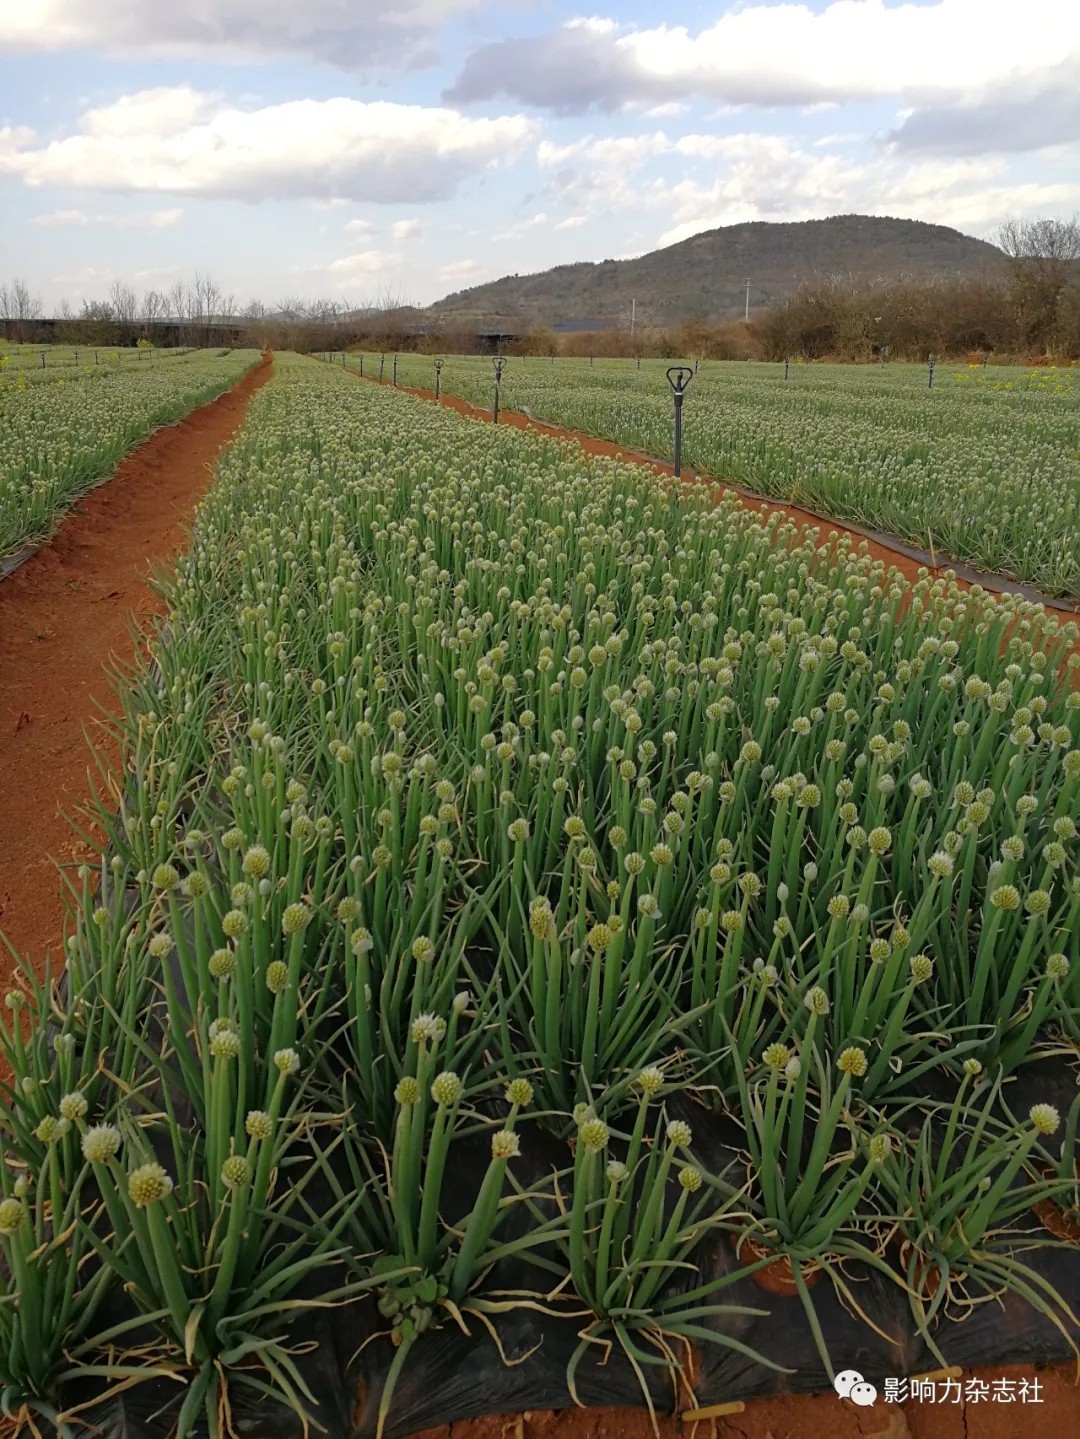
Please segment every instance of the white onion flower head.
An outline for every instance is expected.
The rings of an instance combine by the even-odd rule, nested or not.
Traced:
[[[115,1157],[121,1147],[121,1133],[114,1125],[100,1124],[88,1128],[82,1136],[81,1147],[83,1157],[91,1164],[103,1164]]]
[[[235,1154],[227,1157],[222,1166],[221,1177],[222,1182],[227,1189],[234,1191],[247,1185],[251,1179],[251,1166],[245,1156]]]
[[[173,1191],[173,1182],[161,1165],[154,1161],[135,1168],[128,1176],[128,1193],[131,1200],[137,1207],[144,1208],[164,1199]]]
[[[689,1124],[681,1120],[674,1120],[667,1125],[666,1136],[669,1143],[675,1148],[688,1148],[692,1141],[692,1132]]]
[[[9,1237],[15,1234],[28,1223],[28,1214],[23,1205],[16,1198],[7,1198],[0,1201],[0,1236]]]
[[[609,1133],[607,1124],[595,1117],[585,1119],[579,1128],[579,1136],[582,1143],[589,1152],[598,1152],[607,1145]]]
[[[804,1005],[811,1013],[823,1016],[829,1012],[830,1004],[828,996],[825,990],[819,986],[814,986],[809,989],[804,997]]]
[[[250,1138],[256,1141],[264,1141],[269,1139],[273,1131],[273,1126],[269,1114],[261,1110],[252,1110],[247,1113],[245,1120],[245,1131]]]
[[[75,1091],[63,1095],[59,1102],[59,1110],[62,1117],[70,1122],[77,1122],[85,1118],[88,1111],[88,1102],[85,1096],[81,1092]]]
[[[415,1044],[436,1041],[445,1031],[445,1022],[432,1013],[422,1013],[413,1020],[410,1029],[410,1039]]]
[[[303,931],[311,921],[312,915],[310,910],[304,903],[294,903],[287,906],[282,916],[282,929],[285,936],[292,936]]]
[[[503,1129],[494,1133],[491,1142],[492,1159],[504,1161],[518,1157],[520,1153],[520,1140],[518,1135],[512,1130]]]
[[[431,1086],[431,1095],[436,1104],[443,1106],[453,1105],[461,1095],[463,1088],[462,1082],[457,1074],[452,1071],[444,1071],[436,1076]]]
[[[682,1189],[688,1193],[695,1193],[700,1189],[703,1182],[702,1172],[695,1166],[689,1164],[681,1167],[678,1173],[678,1181]]]
[[[1046,1136],[1053,1134],[1060,1125],[1060,1116],[1058,1111],[1054,1106],[1044,1103],[1040,1103],[1031,1107],[1029,1111],[1029,1118],[1032,1125],[1039,1134]]]
[[[523,1078],[514,1078],[507,1086],[505,1093],[506,1102],[519,1108],[525,1107],[532,1103],[533,1095],[533,1086]]]

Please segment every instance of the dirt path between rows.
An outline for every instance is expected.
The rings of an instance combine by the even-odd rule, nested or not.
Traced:
[[[88,774],[92,763],[85,734],[113,765],[118,758],[102,724],[102,707],[113,713],[119,708],[105,665],[134,658],[133,621],[143,633],[160,606],[149,585],[150,561],[170,561],[184,542],[186,524],[211,481],[213,462],[241,425],[250,397],[271,375],[268,357],[233,388],[175,424],[158,430],[123,459],[112,479],[87,494],[66,513],[54,538],[0,584],[0,933],[40,971],[49,952],[55,957],[62,939],[65,909],[56,864],[81,859],[81,842],[60,810],[72,814],[89,795]],[[14,963],[6,946],[0,944],[0,987],[7,983]]]
[[[675,1417],[658,1417],[659,1439],[1061,1439],[1080,1431],[1080,1393],[1072,1366],[1057,1366],[1036,1370],[1029,1366],[1001,1366],[997,1369],[964,1371],[966,1377],[983,1379],[992,1397],[994,1379],[1012,1381],[1012,1394],[1038,1394],[1031,1402],[997,1402],[990,1398],[960,1401],[888,1403],[881,1396],[872,1407],[861,1408],[830,1393],[814,1395],[781,1395],[749,1401],[734,1413],[687,1422]],[[535,1411],[460,1422],[424,1432],[418,1439],[655,1439],[645,1409],[570,1409],[559,1411]],[[1021,1391],[1018,1381],[1038,1379],[1038,1390]],[[934,1390],[938,1396],[949,1392],[941,1379]]]
[[[987,589],[999,581],[1012,592],[1022,592],[1028,587],[990,575],[982,575],[957,561],[943,560],[935,566],[836,518],[819,515],[782,500],[754,495],[727,481],[684,469],[685,480],[698,479],[714,486],[718,496],[726,492],[737,496],[745,508],[764,515],[778,511],[802,527],[821,530],[826,545],[829,530],[852,537],[856,547],[865,541],[871,557],[897,569],[911,584],[917,582],[919,569],[924,567],[937,577],[952,569],[961,588],[967,589],[977,582]],[[644,455],[626,446],[501,408],[499,423],[576,443],[588,454],[637,463],[661,476],[673,477],[673,466]],[[492,423],[492,412],[444,390],[437,403],[465,417]],[[1063,621],[1080,619],[1077,609],[1041,596],[1039,602]],[[436,403],[434,392],[428,389],[398,385],[400,391]],[[393,382],[359,374],[350,368],[346,372],[375,384],[390,386]]]

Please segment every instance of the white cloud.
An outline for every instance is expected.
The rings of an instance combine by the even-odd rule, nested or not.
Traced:
[[[342,281],[361,276],[376,275],[392,267],[396,262],[396,256],[376,249],[370,249],[365,251],[355,253],[332,262],[328,268],[331,274]]]
[[[1006,161],[992,156],[913,160],[892,146],[857,157],[846,151],[832,152],[789,136],[749,132],[726,135],[701,133],[673,137],[660,130],[634,137],[604,138],[586,137],[563,147],[544,142],[537,148],[540,165],[553,173],[548,189],[556,200],[577,205],[590,218],[661,213],[668,220],[658,240],[661,245],[673,244],[709,228],[755,220],[794,221],[842,213],[882,215],[928,220],[976,232],[988,232],[1006,213],[1067,215],[1080,205],[1080,182],[1011,181]],[[706,180],[679,173],[679,158],[713,170]],[[662,159],[667,174],[649,177],[649,165]]]
[[[643,113],[647,118],[656,119],[662,119],[678,117],[688,112],[691,108],[688,103],[679,101],[669,101],[647,107]]]
[[[21,131],[0,130],[0,173],[20,177],[30,186],[60,185],[83,189],[188,194],[257,200],[264,198],[350,198],[376,203],[426,202],[450,197],[464,178],[515,159],[534,135],[535,126],[523,117],[471,118],[449,109],[345,98],[294,101],[245,110],[184,87],[143,91],[83,112],[76,133],[46,142]]]
[[[77,0],[15,0],[0,7],[0,49],[32,52],[89,49],[123,57],[205,59],[245,62],[282,58],[320,61],[349,68],[365,68],[386,63],[403,66],[432,61],[432,42],[447,19],[480,8],[484,0],[285,0]]]
[[[422,230],[422,222],[416,218],[409,218],[395,221],[391,228],[392,237],[396,240],[401,241],[418,237]]]
[[[846,131],[827,134],[816,139],[812,142],[814,147],[819,149],[864,142],[866,137],[861,131]]]
[[[111,104],[86,110],[82,116],[81,129],[85,136],[102,140],[132,140],[147,132],[163,137],[181,137],[194,126],[211,117],[221,98],[218,94],[195,91],[189,84],[172,87],[157,87],[122,96]]]
[[[0,125],[0,164],[7,157],[16,156],[18,152],[36,141],[37,137],[33,129],[25,126]]]
[[[103,287],[112,283],[116,276],[112,270],[87,266],[75,271],[62,273],[52,277],[53,283],[66,289],[76,288]]]
[[[437,272],[440,279],[447,282],[471,281],[477,283],[491,272],[488,268],[472,258],[448,263],[440,267]]]
[[[1066,55],[1080,55],[1080,9],[1075,0],[1041,0],[1034,13],[1026,0],[941,0],[928,4],[887,4],[885,0],[835,0],[819,12],[802,3],[742,5],[695,34],[685,26],[664,24],[647,29],[618,26],[612,21],[567,25],[547,34],[484,45],[470,56],[448,97],[455,101],[508,97],[568,114],[594,107],[612,110],[634,103],[660,105],[696,96],[747,104],[807,106],[901,95],[919,103],[963,96],[976,88],[1008,84],[1057,66]]]
[[[579,228],[583,226],[587,223],[588,217],[584,215],[572,215],[555,224],[554,229],[557,231],[564,231]]]
[[[519,222],[502,231],[491,234],[491,239],[496,242],[503,242],[516,240],[532,231],[543,229],[552,225],[547,213],[540,212],[525,220]]]
[[[175,208],[130,214],[90,213],[74,209],[65,209],[39,214],[33,217],[32,224],[44,228],[77,227],[81,228],[108,227],[119,229],[164,229],[177,224],[184,215],[183,209]]]
[[[795,143],[771,137],[743,136],[741,153],[707,185],[688,180],[644,187],[641,206],[670,215],[676,221],[663,231],[658,242],[665,246],[719,226],[753,220],[798,221],[845,212],[925,220],[952,226],[968,233],[988,233],[1007,213],[1070,213],[1080,202],[1080,181],[1074,184],[1013,183],[1006,177],[1004,163],[994,160],[928,161],[906,165],[889,156],[875,156],[863,162],[805,153]]]
[[[345,233],[358,235],[367,236],[373,233],[375,229],[373,222],[362,219],[353,219],[346,223],[344,227]]]

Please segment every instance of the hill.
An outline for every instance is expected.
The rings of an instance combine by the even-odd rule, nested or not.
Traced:
[[[579,321],[601,317],[608,325],[628,326],[632,300],[636,302],[639,325],[662,325],[683,319],[726,320],[743,314],[749,278],[751,309],[770,305],[801,282],[820,274],[855,274],[877,277],[898,274],[916,277],[974,272],[1002,260],[995,246],[945,226],[902,219],[846,215],[820,220],[788,223],[752,222],[717,228],[631,260],[564,265],[536,274],[510,276],[449,295],[431,307],[430,314],[440,321],[499,322],[572,328]]]

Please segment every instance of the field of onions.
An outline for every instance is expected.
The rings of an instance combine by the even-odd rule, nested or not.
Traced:
[[[689,387],[684,408],[684,463],[713,477],[882,532],[997,574],[1037,585],[1048,595],[1080,596],[1080,380],[1075,371],[937,366],[932,390],[924,366],[821,366],[785,365],[705,362]],[[664,375],[667,362],[603,361],[516,359],[506,362],[501,404],[668,459],[672,444],[672,401]],[[441,389],[490,408],[494,386],[491,360],[449,356],[441,374]],[[433,388],[431,357],[400,356],[399,383]],[[366,374],[378,373],[379,356],[365,356]],[[385,373],[390,378],[393,357],[386,356]]]
[[[148,1434],[301,1434],[305,1414],[333,1435],[410,1432],[435,1416],[626,1398],[670,1410],[687,1385],[705,1403],[786,1385],[821,1389],[856,1356],[867,1375],[925,1372],[978,1355],[1067,1354],[1077,1341],[1075,1049],[1080,1038],[1080,701],[1075,630],[1020,599],[997,603],[939,580],[910,586],[850,548],[829,568],[802,531],[529,432],[481,425],[314,362],[284,356],[222,464],[174,580],[151,664],[130,678],[122,698],[123,793],[103,792],[101,869],[74,876],[65,975],[55,989],[26,975],[0,1037],[13,1077],[1,1110],[0,1227],[8,1302],[0,1304],[0,1373],[5,1403],[74,1436],[82,1423]],[[435,1380],[486,1364],[467,1401]]]
[[[0,368],[0,560],[48,535],[58,515],[82,492],[113,469],[126,452],[158,426],[173,423],[194,408],[213,399],[236,383],[259,359],[258,351],[195,352],[165,359],[112,361],[99,367],[28,369],[13,361]]]
[[[71,378],[72,369],[116,368],[169,362],[192,353],[192,347],[172,347],[160,350],[151,346],[117,347],[85,345],[77,346],[61,344],[34,345],[26,343],[17,344],[0,340],[0,377],[24,376],[29,381],[43,374],[54,377],[57,370]]]

